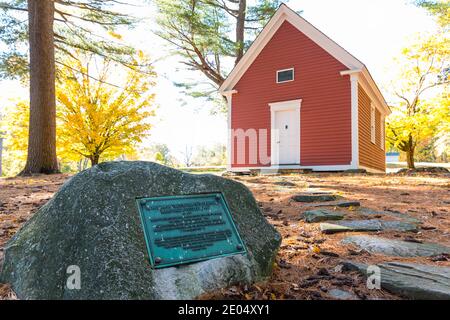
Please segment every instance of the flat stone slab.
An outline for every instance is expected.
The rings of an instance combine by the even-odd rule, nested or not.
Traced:
[[[311,195],[331,195],[335,194],[334,192],[330,191],[321,191],[311,190],[308,190],[304,191],[300,194]]]
[[[431,243],[417,243],[398,240],[394,240],[378,237],[362,235],[354,235],[341,240],[343,244],[353,244],[358,246],[361,248],[373,253],[381,253],[389,256],[408,257],[424,257],[433,256],[441,254],[450,254],[450,248],[439,244]]]
[[[338,289],[332,289],[328,291],[328,295],[332,298],[338,300],[359,300],[359,298],[354,294],[350,292],[344,290]]]
[[[320,226],[321,231],[328,234],[341,232],[356,231],[367,231],[369,232],[374,231],[391,230],[405,232],[417,232],[417,226],[413,224],[405,222],[399,221],[391,221],[383,220],[374,219],[370,220],[349,220],[339,221],[331,223],[321,223]]]
[[[344,202],[340,202],[335,205],[338,207],[346,207],[344,208],[353,207],[358,207],[360,206],[360,202],[358,201],[342,201]]]
[[[296,201],[297,202],[303,202],[307,203],[320,202],[335,201],[342,198],[341,196],[333,194],[327,193],[321,193],[310,192],[306,193],[299,194],[292,196],[292,200]]]
[[[420,223],[422,222],[418,219],[410,216],[410,215],[396,211],[380,211],[362,207],[363,208],[359,208],[357,212],[361,213],[363,215],[368,215],[366,216],[375,215],[384,215],[399,218],[407,222],[414,223]]]
[[[273,183],[275,185],[287,187],[295,187],[298,186],[294,183],[287,181],[278,181]]]
[[[380,281],[381,287],[392,293],[397,294],[410,299],[433,300],[446,300],[450,299],[450,267],[440,267],[420,264],[393,262],[379,264],[380,272]],[[367,276],[368,265],[351,262],[344,263],[348,268],[356,270]]]
[[[354,207],[358,207],[360,206],[360,202],[356,201],[332,201],[334,202],[329,201],[331,202],[317,203],[313,203],[309,205],[312,207],[340,207],[345,208]]]
[[[310,223],[317,222],[333,220],[340,220],[344,218],[344,214],[340,212],[333,211],[324,209],[320,209],[318,210],[311,210],[304,212],[305,221]]]

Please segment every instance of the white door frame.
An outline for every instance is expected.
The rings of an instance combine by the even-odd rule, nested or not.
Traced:
[[[269,103],[271,114],[271,166],[279,165],[279,144],[277,143],[278,137],[278,132],[275,127],[275,119],[277,111],[296,111],[298,122],[298,129],[299,145],[300,143],[300,112],[302,99],[293,100],[271,103]],[[300,164],[300,145],[299,147],[296,159],[296,164]]]

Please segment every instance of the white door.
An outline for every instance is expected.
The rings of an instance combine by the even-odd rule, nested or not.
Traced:
[[[300,160],[300,127],[299,110],[280,110],[275,112],[274,126],[275,128],[275,141],[276,145],[273,151],[278,152],[278,164],[283,165],[299,164]]]

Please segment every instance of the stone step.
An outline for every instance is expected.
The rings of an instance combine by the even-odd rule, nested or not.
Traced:
[[[324,209],[320,209],[318,210],[309,210],[305,212],[304,213],[304,217],[306,222],[310,223],[317,222],[333,220],[340,220],[344,218],[344,214],[340,212],[329,210]]]
[[[329,234],[342,232],[357,231],[376,231],[391,230],[405,232],[417,232],[417,226],[413,224],[405,222],[399,221],[391,221],[375,219],[370,220],[347,220],[339,221],[331,223],[321,223],[320,228],[323,233]]]
[[[377,265],[380,269],[380,283],[381,287],[392,293],[397,294],[410,299],[431,300],[439,299],[444,300],[450,299],[450,267],[440,267],[420,264],[393,262],[388,262]],[[346,269],[355,270],[369,277],[374,277],[373,273],[368,274],[368,265],[352,262],[345,262]]]
[[[389,256],[408,257],[425,257],[443,254],[450,254],[450,247],[445,246],[433,243],[417,243],[398,240],[394,240],[378,237],[362,235],[354,235],[346,238],[341,241],[344,244],[353,244],[372,253],[381,253]]]

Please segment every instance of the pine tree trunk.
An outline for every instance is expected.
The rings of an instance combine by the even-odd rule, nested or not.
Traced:
[[[28,0],[29,36],[30,58],[30,116],[29,129],[28,152],[27,160],[25,168],[21,173],[23,175],[38,173],[50,174],[59,172],[56,151],[56,125],[55,90],[55,65],[53,32],[54,12],[54,0]]]
[[[245,30],[246,8],[246,0],[240,0],[239,3],[238,13],[236,25],[236,42],[238,46],[237,48],[236,55],[235,65],[240,61],[243,56],[244,52],[244,40]]]

